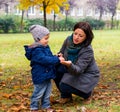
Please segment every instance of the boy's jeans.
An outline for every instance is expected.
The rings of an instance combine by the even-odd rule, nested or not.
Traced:
[[[44,81],[44,82],[40,84],[36,84],[34,85],[34,89],[31,99],[31,105],[30,106],[31,110],[35,110],[39,109],[40,105],[42,109],[43,108],[49,108],[50,106],[50,101],[51,87],[51,80],[46,80],[48,81]]]

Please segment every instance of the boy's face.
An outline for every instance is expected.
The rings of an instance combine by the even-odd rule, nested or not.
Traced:
[[[51,34],[49,34],[45,36],[41,39],[40,39],[39,43],[44,46],[47,46],[49,41],[49,35]]]

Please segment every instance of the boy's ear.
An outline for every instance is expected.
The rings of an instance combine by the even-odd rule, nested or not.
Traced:
[[[41,39],[37,38],[38,41],[41,41],[39,40]]]

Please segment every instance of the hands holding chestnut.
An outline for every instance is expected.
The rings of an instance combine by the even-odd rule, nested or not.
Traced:
[[[68,68],[72,63],[70,60],[66,61],[65,60],[62,53],[59,53],[57,56],[59,57],[60,63],[67,66]]]

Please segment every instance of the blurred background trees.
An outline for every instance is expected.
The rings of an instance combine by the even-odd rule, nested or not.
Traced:
[[[103,29],[107,28],[108,29],[112,29],[119,28],[119,19],[116,19],[116,14],[119,14],[120,17],[120,12],[116,12],[119,11],[120,11],[120,0],[100,0],[102,1],[96,0],[84,0],[86,1],[78,0],[0,0],[0,9],[3,9],[5,12],[3,16],[1,13],[0,20],[0,32],[8,33],[9,32],[28,32],[28,29],[30,25],[35,24],[39,24],[43,25],[47,27],[52,31],[63,31],[72,30],[74,24],[79,21],[86,21],[90,23],[93,29]],[[84,13],[80,10],[78,10],[82,7],[85,8],[84,11],[89,12],[88,14],[90,14],[90,11],[92,9],[99,14],[98,17],[99,18],[95,18],[94,16],[86,16],[87,13],[83,14],[83,16],[78,16],[79,15],[78,12],[81,14]],[[30,18],[29,13],[30,10],[34,12],[35,12],[35,10],[44,12],[41,18],[35,17],[37,15],[34,15],[34,18]],[[10,11],[14,9],[14,8],[19,9],[20,15],[15,15]],[[108,13],[109,13],[109,20],[108,20],[103,16]],[[49,15],[51,14],[51,12],[53,17],[50,19],[49,20]],[[77,16],[73,17],[72,13],[75,13]],[[10,4],[15,4],[11,7],[13,8],[10,8]],[[76,11],[79,11],[77,12],[75,12],[74,8],[76,8]],[[85,2],[88,4],[84,5],[84,3]],[[3,8],[4,5],[4,10]]]

